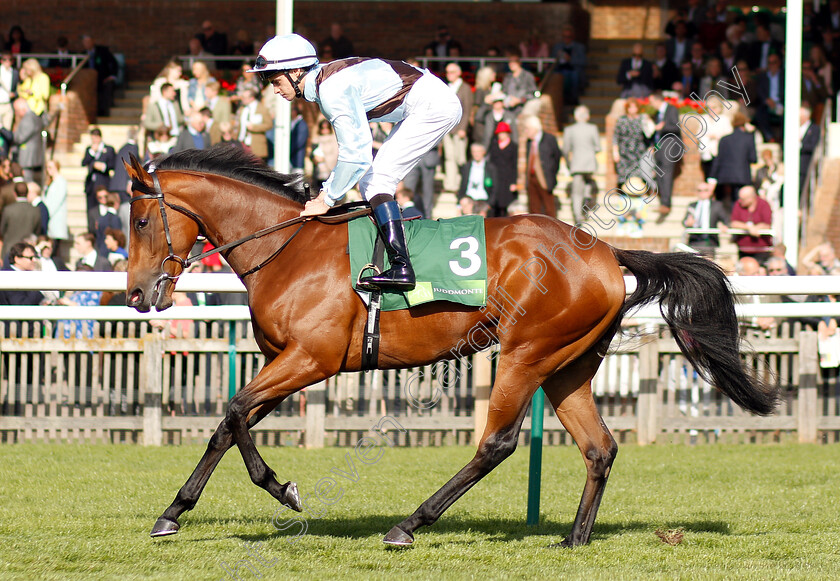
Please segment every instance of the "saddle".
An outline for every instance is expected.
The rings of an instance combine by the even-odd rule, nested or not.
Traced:
[[[371,209],[367,202],[361,201],[338,205],[331,208],[324,214],[317,216],[317,220],[326,224],[336,224],[345,223],[359,217],[371,214]]]

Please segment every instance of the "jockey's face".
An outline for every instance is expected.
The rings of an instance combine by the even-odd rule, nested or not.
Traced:
[[[298,69],[288,72],[288,77],[285,72],[281,72],[274,76],[270,82],[274,90],[274,93],[280,95],[289,102],[293,101],[296,97],[295,89],[289,79],[289,77],[296,80],[302,75],[302,71]],[[300,91],[304,90],[302,81],[300,85]]]

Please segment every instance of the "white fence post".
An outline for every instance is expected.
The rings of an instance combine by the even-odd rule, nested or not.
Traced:
[[[323,448],[325,444],[326,389],[326,381],[322,381],[306,388],[305,393],[306,400],[305,415],[305,430],[304,439],[306,448]]]
[[[799,367],[798,408],[798,439],[800,443],[817,443],[818,437],[818,403],[817,390],[818,356],[817,333],[813,331],[802,331],[800,335],[799,350]]]
[[[141,363],[143,374],[141,381],[141,385],[143,397],[143,428],[142,441],[145,446],[161,446],[163,442],[162,425],[162,394],[163,342],[160,336],[156,334],[148,334],[143,340],[143,359]]]

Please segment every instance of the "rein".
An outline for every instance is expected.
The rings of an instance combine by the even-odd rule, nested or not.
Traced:
[[[174,284],[189,266],[202,259],[217,253],[221,253],[252,240],[257,239],[269,234],[294,225],[301,224],[297,229],[272,255],[255,267],[240,275],[240,279],[256,272],[269,263],[281,253],[302,229],[305,222],[311,220],[310,216],[303,217],[299,216],[260,230],[247,236],[208,251],[189,257],[185,260],[176,255],[173,249],[170,229],[166,212],[166,205],[176,211],[180,211],[175,207],[165,202],[158,176],[155,172],[149,172],[153,179],[154,189],[150,188],[142,182],[136,180],[132,181],[132,190],[142,192],[142,195],[132,196],[129,203],[147,199],[156,199],[160,210],[168,252],[161,264],[162,273],[155,282],[155,289],[159,291],[159,287],[166,281],[170,281]],[[180,266],[180,272],[173,276],[166,272],[164,268],[166,262],[171,260]],[[181,212],[188,216],[197,221],[197,217],[185,212]],[[199,225],[203,230],[203,225],[199,221]]]

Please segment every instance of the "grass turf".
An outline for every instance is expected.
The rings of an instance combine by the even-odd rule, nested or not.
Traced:
[[[576,448],[547,448],[544,453],[541,522],[538,527],[525,527],[528,453],[521,449],[463,497],[434,526],[418,530],[414,548],[389,550],[381,542],[382,535],[411,512],[473,456],[470,448],[385,449],[377,463],[364,464],[348,449],[263,448],[262,453],[280,480],[296,480],[303,494],[312,493],[317,484],[333,505],[309,501],[313,512],[324,510],[320,519],[308,514],[306,534],[296,537],[298,524],[280,533],[271,522],[279,505],[250,481],[237,450],[231,450],[221,463],[195,509],[181,517],[181,533],[155,540],[147,534],[204,451],[196,446],[153,448],[112,445],[22,445],[0,446],[0,579],[161,579],[172,580],[233,579],[220,565],[238,566],[239,579],[547,579],[626,580],[639,579],[831,579],[840,576],[840,504],[837,446],[623,446],[613,469],[590,545],[570,550],[546,548],[568,534],[584,482],[583,464]],[[662,542],[654,532],[659,529],[683,529],[684,540],[674,547]],[[248,553],[244,544],[255,542],[262,561]],[[327,491],[331,475],[340,487]],[[280,523],[294,514],[280,510]]]

